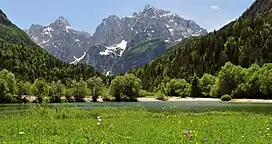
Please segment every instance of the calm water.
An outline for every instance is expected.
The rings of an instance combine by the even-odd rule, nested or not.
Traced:
[[[65,104],[72,107],[76,106],[82,109],[88,109],[96,107],[112,107],[116,108],[121,107],[135,108],[139,107],[143,107],[151,111],[165,111],[186,112],[194,112],[215,111],[243,111],[250,112],[265,113],[272,114],[272,104],[268,104],[248,103],[239,103],[219,102],[105,102],[101,103],[71,103]],[[3,114],[11,114],[20,112],[24,111],[30,107],[35,105],[37,104],[0,104],[0,113]],[[51,106],[54,105],[60,105],[58,104],[47,104]],[[64,104],[59,104],[62,105]]]

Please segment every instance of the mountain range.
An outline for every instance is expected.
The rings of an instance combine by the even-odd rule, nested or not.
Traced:
[[[107,75],[127,72],[131,69],[140,67],[165,53],[170,46],[179,42],[188,37],[193,36],[205,35],[208,32],[193,21],[184,19],[172,12],[154,8],[152,5],[146,5],[142,12],[134,12],[132,16],[120,18],[114,15],[112,15],[102,20],[101,24],[98,26],[93,34],[86,32],[73,29],[66,18],[62,16],[47,26],[36,24],[31,25],[29,29],[25,31],[34,42],[43,48],[52,55],[61,60],[72,64],[83,63],[93,66],[97,70]]]

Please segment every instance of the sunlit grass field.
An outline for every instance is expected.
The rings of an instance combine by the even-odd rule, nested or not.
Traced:
[[[69,143],[86,144],[90,143],[135,144],[151,144],[149,143],[159,144],[208,143],[225,143],[267,144],[272,142],[272,115],[240,112],[217,112],[195,113],[189,113],[167,112],[165,107],[160,113],[150,112],[142,108],[131,109],[125,108],[98,108],[83,110],[61,106],[50,108],[41,106],[31,108],[28,112],[21,114],[0,116],[0,143],[8,143],[6,144],[20,143],[24,144],[31,143],[56,143],[65,144]]]

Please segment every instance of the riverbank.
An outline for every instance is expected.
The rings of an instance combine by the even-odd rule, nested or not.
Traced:
[[[168,101],[171,101],[175,102],[182,101],[184,102],[189,101],[187,102],[191,101],[208,102],[217,102],[222,101],[218,98],[184,98],[174,97],[170,97]],[[272,103],[272,100],[256,99],[233,99],[230,101],[228,102],[244,103]],[[161,101],[154,98],[138,98],[138,101],[143,102],[148,102],[157,101]]]
[[[217,102],[222,101],[218,98],[194,98],[186,97],[188,98],[173,97],[169,97],[169,100],[167,101],[177,102],[179,101],[184,102],[188,101],[189,102],[193,101],[194,103],[195,101],[202,102]],[[228,102],[241,103],[272,103],[272,100],[260,99],[232,99],[232,100]],[[149,97],[144,97],[136,99],[140,102],[155,102],[162,101],[155,98]],[[29,96],[28,99],[29,101],[33,101],[37,98],[33,96]],[[90,97],[86,98],[83,99],[86,101],[92,101],[92,98]],[[98,102],[103,102],[102,98],[100,98],[99,97]],[[65,99],[65,97],[62,97],[62,99]]]

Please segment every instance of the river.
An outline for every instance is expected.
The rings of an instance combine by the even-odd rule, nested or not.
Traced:
[[[252,112],[261,113],[272,114],[272,104],[256,103],[238,103],[213,101],[209,102],[209,101],[202,102],[194,101],[190,102],[190,101],[183,102],[181,101],[175,102],[165,101],[167,102],[158,101],[156,102],[111,102],[87,103],[77,103],[55,104],[48,104],[49,106],[56,105],[67,105],[71,107],[75,107],[75,106],[81,109],[90,109],[96,107],[102,107],[100,108],[107,107],[115,107],[113,108],[125,107],[132,108],[143,107],[151,111],[160,112],[160,111],[185,112],[194,112],[217,111],[239,111]],[[33,106],[37,104],[30,103],[28,104],[0,104],[0,114],[9,114],[18,113],[22,112],[26,110],[31,106]]]

